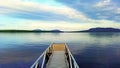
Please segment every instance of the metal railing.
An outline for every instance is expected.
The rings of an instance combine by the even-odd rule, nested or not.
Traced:
[[[30,68],[45,68],[46,62],[47,62],[49,58],[52,53],[52,48],[53,42],[40,56],[39,57]]]
[[[39,57],[30,68],[46,68],[47,63],[49,59],[52,54],[53,50],[53,46],[51,46],[55,43],[52,43]],[[68,63],[68,67],[71,68],[79,68],[79,67],[73,56],[70,51],[66,43],[65,44],[65,52],[67,59]]]
[[[66,43],[65,44],[66,54],[69,66],[69,68],[79,68],[79,67],[75,59],[71,53]]]

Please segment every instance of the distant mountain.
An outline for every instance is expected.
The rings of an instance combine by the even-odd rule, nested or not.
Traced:
[[[63,32],[63,31],[55,29],[56,30],[51,30],[51,32]]]
[[[41,32],[43,30],[39,29],[35,29],[31,31],[35,32]]]
[[[78,31],[81,32],[120,32],[120,29],[114,28],[92,28],[88,30]]]

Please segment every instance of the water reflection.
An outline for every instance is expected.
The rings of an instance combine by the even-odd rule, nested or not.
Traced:
[[[79,47],[79,43],[78,45],[74,46],[74,50],[72,46],[71,48],[72,52],[77,60],[78,63],[81,68],[119,68],[120,66],[120,52],[119,54],[120,50],[120,45],[116,44],[114,47],[114,45],[110,45],[108,46],[102,47],[98,44],[93,44],[88,46],[83,49],[78,49],[82,47]]]
[[[33,45],[28,47],[29,46],[20,45],[22,46],[17,45],[19,46],[15,45],[13,45],[18,47],[13,47],[0,49],[0,68],[15,68],[13,67],[17,68],[21,68],[21,65],[23,68],[27,68],[31,67],[29,66],[32,65],[32,64],[37,58],[48,46],[49,45],[41,44],[24,44],[27,45]],[[43,46],[40,46],[41,45]]]
[[[88,34],[91,36],[96,37],[111,37],[114,36],[112,37],[119,36],[119,33],[111,32],[102,32],[98,33],[96,32],[92,32]]]
[[[63,43],[67,42],[69,46],[71,51],[74,55],[81,68],[120,68],[120,33],[0,33],[0,68],[29,68],[30,66],[47,47],[51,42]]]
[[[108,33],[110,34],[107,33],[88,33],[89,37],[90,38],[85,40],[83,39],[82,38],[83,42],[73,43],[69,43],[70,50],[71,50],[77,60],[78,63],[81,68],[120,68],[120,39],[119,41],[120,37],[120,34],[118,33],[110,33],[112,34]],[[103,34],[103,36],[101,35]]]

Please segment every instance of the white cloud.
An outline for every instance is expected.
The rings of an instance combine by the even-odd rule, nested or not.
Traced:
[[[71,30],[69,31],[74,30],[85,30],[90,28],[99,27],[107,27],[120,28],[119,25],[120,27],[120,23],[117,23],[113,21],[102,20],[98,22],[98,21],[95,22],[94,20],[94,23],[83,23],[85,22],[81,23],[70,22],[60,21],[53,22],[47,21],[23,21],[11,24],[12,25],[8,24],[10,25],[1,26],[0,29],[6,29],[4,28],[8,29],[6,28],[11,29],[28,29],[29,30],[30,29],[31,30],[40,28],[39,29],[47,30],[58,29],[67,31]]]
[[[27,1],[15,0],[10,0],[12,1],[8,0],[4,0],[0,2],[0,6],[4,8],[2,9],[1,7],[0,11],[1,9],[0,13],[2,14],[6,14],[18,12],[18,13],[21,12],[27,13],[30,12],[50,12],[56,14],[65,16],[72,19],[77,19],[83,22],[90,22],[90,23],[95,21],[96,23],[96,20],[91,19],[86,16],[81,12],[69,7],[65,6],[58,6],[60,7],[56,6],[46,5],[34,2]],[[103,3],[108,3],[111,1],[109,0],[104,0]]]
[[[116,13],[119,14],[120,14],[120,8],[117,8]]]
[[[103,7],[107,6],[111,4],[111,0],[103,0],[101,1],[96,4],[94,5],[98,7]]]
[[[86,21],[87,17],[82,14],[82,13],[75,10],[66,6],[56,6],[46,5],[34,2],[25,1],[17,0],[10,0],[12,1],[8,0],[4,0],[0,2],[0,7],[2,7],[0,10],[1,10],[0,13],[3,14],[15,13],[15,12],[19,13],[22,12],[26,13],[24,12],[39,12],[37,11],[42,12],[49,12],[60,15],[66,16],[70,18],[77,18],[83,20],[85,19]]]

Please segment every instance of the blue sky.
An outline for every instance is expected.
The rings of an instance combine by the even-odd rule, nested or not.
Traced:
[[[54,29],[67,30],[83,30],[96,27],[107,27],[120,28],[120,0],[2,0],[0,3],[0,29],[26,29],[30,30],[37,29],[50,30]]]

